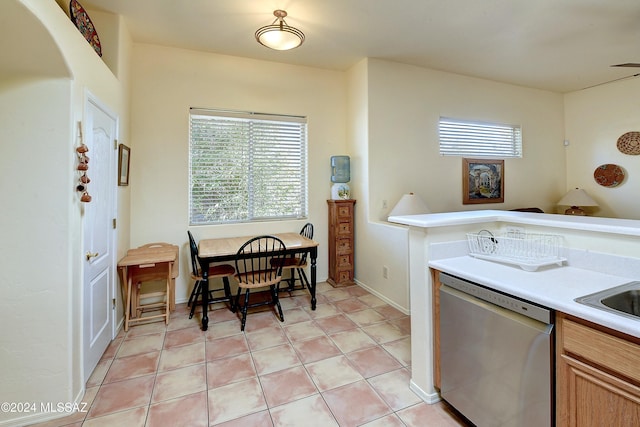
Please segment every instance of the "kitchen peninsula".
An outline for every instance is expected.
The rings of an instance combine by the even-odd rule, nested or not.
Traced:
[[[411,388],[428,403],[437,402],[440,397],[434,385],[434,369],[433,300],[432,294],[433,282],[432,270],[444,271],[466,280],[478,282],[502,292],[543,305],[557,311],[640,339],[640,321],[576,303],[575,298],[640,279],[640,220],[585,217],[493,210],[471,211],[389,217],[389,222],[409,226],[409,266],[412,348],[412,371]],[[517,266],[473,258],[468,255],[466,234],[486,229],[495,233],[514,228],[521,232],[562,235],[563,256],[567,259],[562,266],[547,266],[534,271],[525,271]]]

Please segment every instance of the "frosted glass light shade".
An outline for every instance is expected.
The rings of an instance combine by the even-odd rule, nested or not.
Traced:
[[[301,45],[304,39],[300,37],[299,33],[293,32],[287,27],[280,28],[279,26],[272,26],[272,28],[265,29],[257,37],[260,44],[275,50],[288,50],[293,49]]]
[[[305,39],[304,33],[300,30],[294,27],[288,26],[284,20],[288,13],[283,10],[275,10],[273,13],[276,18],[272,24],[260,28],[256,31],[255,36],[256,40],[261,44],[269,48],[276,50],[288,50],[293,49],[301,45]]]
[[[425,201],[419,196],[413,193],[409,193],[402,196],[401,198],[391,211],[388,216],[410,215],[431,213]]]

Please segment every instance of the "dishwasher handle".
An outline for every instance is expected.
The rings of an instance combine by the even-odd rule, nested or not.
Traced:
[[[537,320],[550,325],[554,320],[554,315],[553,310],[510,295],[505,294],[475,283],[441,272],[440,273],[440,282],[463,293],[471,295],[479,299],[506,309]]]
[[[506,319],[518,322],[523,325],[536,330],[541,333],[547,335],[552,335],[555,326],[551,323],[546,323],[541,321],[505,308],[498,306],[446,285],[440,285],[440,292],[448,294],[460,299],[468,303],[475,305],[498,315]]]

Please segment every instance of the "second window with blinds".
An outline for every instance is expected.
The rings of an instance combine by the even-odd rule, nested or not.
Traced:
[[[299,219],[307,217],[307,125],[305,117],[202,109],[191,108],[190,112],[189,177],[189,208],[190,224],[195,225],[272,220]]]
[[[522,134],[520,125],[483,122],[440,117],[439,124],[440,155],[479,157],[508,158],[515,158],[522,157]]]

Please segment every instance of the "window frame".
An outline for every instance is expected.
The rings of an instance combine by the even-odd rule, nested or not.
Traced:
[[[449,156],[500,158],[523,158],[523,151],[522,130],[520,125],[462,119],[440,116],[438,126],[439,150],[440,155]]]
[[[235,223],[306,219],[308,215],[308,127],[307,117],[248,112],[195,108],[189,109],[189,127],[188,216],[190,225],[217,225]],[[279,200],[275,204],[274,195]]]

